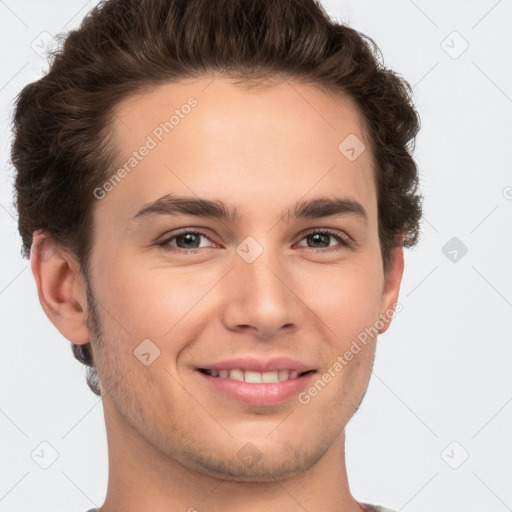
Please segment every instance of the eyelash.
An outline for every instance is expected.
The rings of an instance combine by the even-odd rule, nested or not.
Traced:
[[[178,237],[187,234],[201,235],[211,241],[210,237],[205,232],[198,230],[183,230],[176,233],[162,241],[157,243],[156,245],[163,248],[164,250],[181,253],[194,254],[200,250],[206,248],[198,248],[189,250],[170,246],[169,243]],[[305,233],[300,240],[301,241],[308,236],[314,234],[324,234],[332,236],[338,240],[343,249],[351,247],[351,242],[347,236],[343,236],[338,232],[328,228],[315,228],[310,231]],[[332,252],[333,248],[318,249],[305,247],[313,252]],[[341,249],[334,249],[334,251],[339,250],[343,250]]]

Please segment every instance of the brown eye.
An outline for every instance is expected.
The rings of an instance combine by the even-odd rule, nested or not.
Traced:
[[[332,247],[331,243],[333,239],[337,241],[339,245],[344,248],[350,246],[349,241],[337,232],[330,230],[317,230],[306,234],[302,240],[306,240],[307,247],[313,249],[320,249]],[[337,245],[335,243],[334,247]]]

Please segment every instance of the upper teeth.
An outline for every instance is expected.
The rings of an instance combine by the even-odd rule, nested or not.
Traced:
[[[206,370],[208,374],[215,377],[226,378],[242,382],[253,383],[275,383],[282,381],[296,378],[300,372],[294,371],[284,370],[265,372],[260,372],[237,369],[225,370],[220,370],[212,369],[210,370]]]

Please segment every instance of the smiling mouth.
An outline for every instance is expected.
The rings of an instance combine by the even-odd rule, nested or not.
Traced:
[[[209,376],[221,379],[229,379],[241,382],[251,383],[255,384],[268,383],[270,384],[295,379],[314,372],[316,370],[311,370],[303,372],[299,372],[291,370],[280,370],[265,372],[261,372],[238,369],[236,368],[228,370],[205,369],[199,368],[200,372]]]

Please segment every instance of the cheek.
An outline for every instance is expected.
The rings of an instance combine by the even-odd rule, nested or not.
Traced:
[[[112,315],[120,323],[135,337],[150,338],[161,338],[181,326],[181,322],[189,311],[198,303],[209,287],[206,279],[193,278],[193,272],[178,272],[174,269],[156,268],[145,268],[133,262],[116,265],[116,270],[103,280],[102,294],[105,298],[105,302],[111,305]]]
[[[304,289],[308,300],[308,305],[325,323],[330,329],[332,335],[342,347],[367,327],[374,325],[378,318],[382,283],[380,274],[370,265],[347,265],[327,269],[305,283]]]

